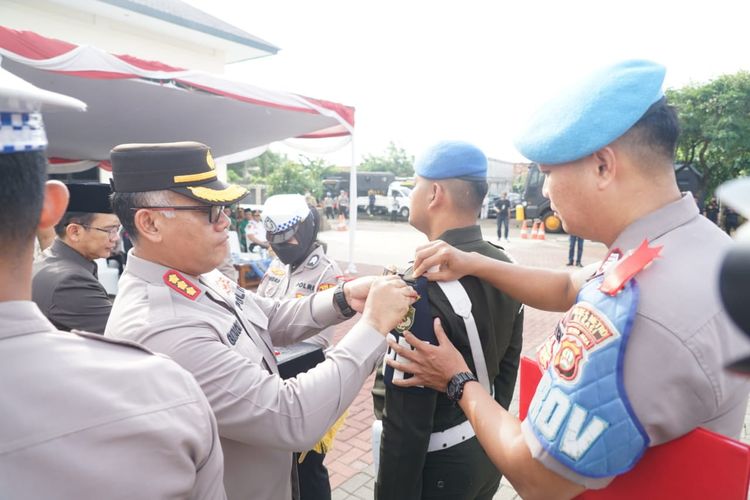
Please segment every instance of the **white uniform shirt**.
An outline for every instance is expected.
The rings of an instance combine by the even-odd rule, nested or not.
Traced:
[[[223,460],[215,419],[205,397],[191,375],[173,362],[136,345],[104,338],[100,335],[57,331],[34,303],[25,301],[0,302],[0,390],[3,400],[0,416],[0,497],[7,499],[218,499],[226,498],[222,482]]]
[[[328,257],[321,245],[317,245],[301,264],[293,272],[290,266],[283,263],[278,258],[274,259],[265,274],[257,290],[258,295],[275,299],[292,298],[301,298],[336,286],[343,273],[336,262]],[[306,340],[306,342],[313,343],[325,349],[331,346],[334,334],[334,327],[328,327],[316,335]]]

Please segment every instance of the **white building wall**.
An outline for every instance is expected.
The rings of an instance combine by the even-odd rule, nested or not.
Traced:
[[[488,174],[487,178],[488,186],[488,193],[497,195],[506,192],[511,192],[513,177],[513,163],[491,158],[488,158]]]
[[[0,5],[0,25],[11,29],[32,31],[45,37],[56,38],[79,45],[91,45],[114,54],[126,54],[148,60],[156,60],[174,66],[220,74],[224,72],[224,52],[208,43],[207,35],[134,13],[126,13],[112,6],[84,0],[69,0],[64,4],[46,0],[1,0]],[[190,39],[185,35],[190,31]]]

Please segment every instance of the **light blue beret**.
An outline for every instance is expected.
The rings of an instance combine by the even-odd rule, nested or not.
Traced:
[[[598,70],[582,81],[558,95],[538,110],[527,127],[513,142],[520,153],[531,161],[543,164],[557,164],[578,160],[613,142],[627,131],[643,116],[650,106],[663,97],[662,86],[666,70],[664,66],[647,60],[627,60]]]
[[[461,141],[442,141],[426,149],[415,161],[415,173],[422,177],[430,179],[461,178],[483,180],[487,177],[487,158],[481,150],[472,144]]]

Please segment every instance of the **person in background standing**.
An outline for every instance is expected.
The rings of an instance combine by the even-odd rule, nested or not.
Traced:
[[[510,207],[510,203],[507,192],[503,192],[500,198],[495,201],[495,207],[497,210],[497,230],[498,240],[500,240],[504,237],[506,241],[509,241],[509,227]]]
[[[327,192],[323,200],[323,204],[325,212],[326,219],[334,219],[334,200],[330,192]]]
[[[704,214],[706,218],[718,226],[719,208],[716,200],[713,196],[707,204],[705,208]]]
[[[582,263],[581,261],[582,257],[584,240],[580,237],[571,234],[569,237],[569,250],[567,266],[574,266],[574,262],[577,267],[582,267]],[[576,246],[577,248],[577,257],[576,254]]]
[[[339,213],[343,215],[347,220],[349,217],[349,198],[348,194],[345,190],[341,190],[338,200]]]
[[[374,215],[376,199],[376,195],[374,190],[370,189],[368,192],[368,213],[371,218]]]
[[[397,221],[398,214],[400,207],[399,199],[396,192],[394,192],[390,201],[390,220],[393,222]]]
[[[232,207],[226,207],[225,206],[224,211],[225,216],[229,219],[230,223],[229,228],[230,231],[237,231],[237,221],[235,217],[234,216],[234,211],[230,208]]]
[[[243,252],[247,252],[248,250],[246,238],[247,228],[248,224],[253,220],[252,209],[244,209],[242,216],[242,219],[238,222],[237,229],[239,237],[241,250]]]

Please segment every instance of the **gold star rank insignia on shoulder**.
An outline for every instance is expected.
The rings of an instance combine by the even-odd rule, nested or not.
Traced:
[[[200,288],[185,278],[178,272],[174,270],[169,270],[163,275],[163,280],[168,287],[183,296],[191,300],[196,300],[201,292]]]

